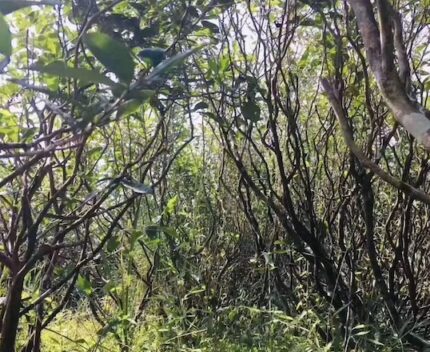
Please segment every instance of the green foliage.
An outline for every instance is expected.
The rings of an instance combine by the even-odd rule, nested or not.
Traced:
[[[165,50],[161,48],[144,48],[139,54],[140,57],[144,59],[147,58],[150,60],[153,66],[156,66],[163,61],[166,57]]]
[[[428,193],[429,157],[393,118],[369,69],[351,7],[345,8],[345,2],[133,0],[133,1],[65,0],[59,6],[37,6],[33,1],[0,1],[0,294],[16,304],[1,305],[0,351],[406,351],[428,337],[428,205],[416,200],[405,189],[392,187],[366,168],[375,164],[389,175]],[[410,95],[414,93],[422,106],[428,103],[430,46],[423,28],[428,24],[428,1],[398,1],[412,66]],[[329,77],[358,147],[371,162],[366,163],[354,156],[343,137],[326,95],[321,94],[320,77]],[[37,1],[37,5],[57,5],[56,1]]]
[[[95,33],[89,33],[84,36],[84,41],[86,45],[97,59],[109,70],[113,72],[121,80],[125,83],[130,83],[133,77],[135,64],[133,59],[129,50],[125,45],[103,33],[93,32]]]
[[[0,53],[6,56],[10,56],[12,53],[12,47],[11,42],[12,40],[10,30],[7,22],[4,16],[0,13]]]
[[[18,10],[31,6],[48,5],[54,6],[55,5],[60,5],[60,2],[55,0],[40,0],[36,1],[22,0],[1,0],[0,3],[0,12],[6,15]]]
[[[261,112],[259,107],[254,101],[250,100],[247,100],[241,107],[241,111],[245,119],[249,120],[253,122],[256,122],[260,120],[260,114]]]
[[[83,276],[81,275],[79,275],[76,283],[76,287],[84,294],[87,296],[91,296],[93,293],[93,289],[89,280]]]
[[[166,60],[160,64],[150,73],[146,79],[149,82],[170,71],[173,68],[183,62],[186,58],[190,56],[197,51],[201,49],[201,47],[195,47],[197,48],[190,49],[178,54]]]
[[[105,84],[110,86],[114,86],[117,84],[111,80],[107,77],[103,75],[95,70],[90,70],[82,68],[77,68],[69,67],[65,62],[56,61],[44,66],[37,65],[32,68],[42,73],[80,80],[82,84],[91,83]]]
[[[142,194],[151,194],[154,192],[152,188],[151,187],[140,183],[133,180],[127,180],[123,179],[122,181],[121,179],[121,184],[125,187],[132,190],[137,193]]]
[[[303,317],[291,318],[279,312],[270,312],[242,307],[237,307],[226,310],[218,315],[211,318],[213,322],[206,326],[191,326],[187,328],[186,317],[171,315],[167,321],[155,315],[148,315],[145,322],[136,333],[129,351],[178,351],[189,352],[198,350],[204,352],[216,352],[222,350],[242,352],[249,351],[261,352],[266,351],[309,351],[322,352],[331,351],[330,345],[321,341],[317,333],[304,325],[310,322],[313,317],[307,321]],[[74,351],[81,352],[95,349],[101,351],[120,351],[121,347],[116,342],[112,335],[100,338],[101,331],[97,327],[98,323],[82,309],[76,312],[66,311],[61,314],[43,336],[43,348],[52,351]],[[119,320],[115,324],[111,324],[110,329],[119,324]]]

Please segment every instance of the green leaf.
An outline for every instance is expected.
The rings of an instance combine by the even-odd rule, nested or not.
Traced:
[[[91,296],[93,293],[93,289],[91,284],[89,280],[86,278],[80,275],[79,274],[76,284],[76,286],[81,292],[87,296]]]
[[[107,243],[107,245],[106,247],[108,252],[112,253],[113,252],[117,249],[118,249],[121,243],[120,238],[119,240],[118,236],[112,236]]]
[[[171,227],[164,226],[162,229],[162,230],[164,233],[166,235],[172,238],[177,238],[178,236],[177,232],[175,228]]]
[[[143,232],[139,230],[134,230],[131,232],[130,241],[130,249],[131,251],[134,247],[137,241],[143,236]]]
[[[148,38],[156,36],[159,32],[159,26],[155,25],[151,25],[153,26],[146,27],[141,30],[139,34],[140,34],[141,37],[146,37]]]
[[[116,318],[112,320],[106,325],[102,328],[97,331],[97,334],[101,336],[103,336],[112,331],[116,331],[114,330],[121,324],[121,320],[118,318]]]
[[[206,109],[208,108],[208,104],[205,102],[202,101],[198,103],[193,107],[193,111],[202,110],[202,109]]]
[[[11,33],[8,24],[5,19],[3,15],[0,13],[0,53],[6,56],[11,56],[12,52],[11,37]]]
[[[157,66],[148,76],[145,80],[150,82],[153,80],[157,78],[162,74],[166,73],[167,72],[172,68],[177,65],[201,48],[201,46],[194,48],[178,54],[166,60],[162,63]]]
[[[128,116],[134,113],[139,110],[143,103],[141,99],[132,99],[125,102],[120,106],[119,107],[117,111],[117,118],[123,116]]]
[[[55,61],[45,66],[36,65],[30,68],[36,70],[40,72],[52,75],[56,75],[62,77],[77,79],[85,83],[94,83],[105,84],[111,86],[117,86],[118,84],[112,81],[112,80],[95,70],[91,70],[83,68],[78,68],[68,67],[65,62],[59,61]]]
[[[156,66],[164,60],[165,60],[166,56],[165,54],[165,50],[161,48],[144,48],[141,52],[140,50],[139,56],[143,59],[147,58],[151,60],[153,66]]]
[[[154,191],[151,187],[132,180],[121,180],[121,184],[125,187],[132,190],[137,193],[144,194],[152,194],[155,192]]]
[[[125,45],[103,33],[87,33],[84,37],[84,42],[92,53],[106,68],[114,73],[121,80],[129,84],[133,77],[135,64],[129,50]]]
[[[60,2],[55,0],[36,1],[14,0],[0,0],[0,12],[6,15],[13,12],[21,9],[26,7],[38,5],[48,5],[53,6],[62,4]]]
[[[374,339],[367,339],[367,341],[369,341],[379,346],[384,346],[384,344]]]
[[[166,208],[166,212],[168,215],[172,215],[176,209],[179,201],[179,199],[177,195],[173,196],[175,197],[170,198],[168,202],[167,203]]]
[[[157,237],[159,233],[162,229],[162,227],[158,225],[150,224],[152,225],[149,225],[145,226],[145,232],[151,240]]]
[[[254,122],[256,122],[260,120],[260,109],[258,105],[253,101],[246,101],[241,107],[241,111],[245,119]]]
[[[142,103],[143,103],[148,99],[154,96],[156,92],[157,91],[146,89],[133,89],[135,90],[130,90],[125,96],[125,98],[133,99],[137,99]]]
[[[204,21],[201,21],[202,26],[209,29],[210,30],[214,33],[219,33],[219,27],[215,24],[209,21],[202,20]]]

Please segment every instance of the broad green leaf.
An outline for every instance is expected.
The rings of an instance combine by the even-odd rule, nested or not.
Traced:
[[[129,84],[133,77],[135,64],[132,57],[129,49],[125,45],[105,34],[96,32],[97,33],[87,33],[84,37],[84,42],[92,53],[106,68],[114,73],[122,81]]]
[[[135,90],[131,90],[126,94],[125,98],[132,99],[136,99],[140,101],[142,103],[155,95],[156,91],[147,89],[133,89]]]
[[[82,82],[89,83],[94,83],[105,84],[111,86],[117,86],[118,84],[112,81],[112,80],[95,70],[91,70],[83,68],[78,68],[68,67],[65,62],[59,61],[55,61],[45,66],[35,66],[31,68],[40,72],[53,75],[57,75],[63,77],[77,79]]]
[[[256,122],[260,120],[260,109],[258,105],[255,102],[251,101],[246,101],[241,107],[241,111],[245,119],[254,122]]]
[[[118,249],[121,243],[120,238],[119,240],[118,236],[112,236],[107,243],[106,247],[107,251],[111,253]]]
[[[13,12],[21,9],[26,7],[38,5],[48,5],[53,6],[62,4],[58,1],[54,0],[28,1],[22,0],[0,0],[0,12],[6,15]]]
[[[121,180],[121,184],[125,187],[132,190],[137,193],[144,194],[152,194],[155,192],[154,191],[151,187],[132,180]]]
[[[140,99],[132,99],[125,102],[120,106],[119,107],[117,111],[117,117],[126,116],[128,116],[136,112],[142,105],[142,100]]]
[[[76,286],[81,292],[87,296],[91,296],[93,292],[93,289],[91,284],[89,280],[83,276],[79,275],[76,284]]]
[[[3,15],[0,13],[0,53],[6,56],[11,56],[12,52],[11,37],[11,33],[8,24],[5,19]]]
[[[140,50],[139,56],[144,59],[146,58],[151,60],[153,66],[156,66],[163,61],[166,57],[165,50],[161,48],[144,48],[141,52]]]

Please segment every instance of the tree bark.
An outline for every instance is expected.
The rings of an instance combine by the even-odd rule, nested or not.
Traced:
[[[0,340],[0,352],[14,352],[19,320],[19,316],[21,304],[21,299],[23,288],[24,277],[22,275],[18,275],[13,278],[8,291],[7,299],[4,313],[3,317],[1,333]]]
[[[348,0],[356,17],[358,26],[363,40],[370,67],[375,76],[380,91],[384,99],[397,121],[428,150],[430,150],[430,112],[409,97],[407,93],[409,66],[405,53],[402,35],[400,16],[386,0],[376,0],[379,22],[378,24],[375,19],[373,6],[369,0]],[[394,62],[396,53],[399,69],[398,71]]]

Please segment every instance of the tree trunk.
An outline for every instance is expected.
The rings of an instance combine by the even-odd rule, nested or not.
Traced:
[[[373,10],[373,6],[370,0],[348,0],[353,9],[364,44],[370,67],[375,76],[380,91],[384,99],[397,121],[428,150],[430,150],[430,112],[413,100],[408,95],[408,83],[410,79],[409,65],[402,36],[402,27],[400,16],[392,7],[387,0],[376,0],[379,22],[376,22]],[[395,64],[395,57],[397,57],[398,69]]]
[[[9,288],[5,309],[3,317],[1,333],[0,340],[0,352],[14,352],[15,350],[16,337],[18,328],[20,308],[21,306],[21,297],[22,295],[24,278],[20,275],[13,278]]]

